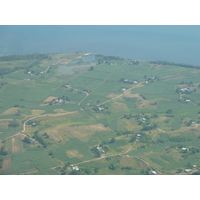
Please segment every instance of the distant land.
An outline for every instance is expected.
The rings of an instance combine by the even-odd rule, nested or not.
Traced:
[[[200,65],[199,55],[200,35],[200,26],[144,26],[146,25],[138,26],[133,25],[127,26],[81,26],[76,25],[74,26],[70,26],[0,26],[0,55],[15,54],[52,53],[76,52],[77,51],[92,52],[96,54],[101,54],[109,56],[118,56],[124,58],[134,59],[146,61],[155,60],[162,60],[171,62],[191,64],[194,65]]]

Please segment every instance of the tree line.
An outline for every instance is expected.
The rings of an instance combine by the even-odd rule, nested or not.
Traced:
[[[200,69],[200,66],[197,66],[189,64],[177,63],[165,61],[149,61],[149,63],[163,65],[173,65],[182,67],[191,68]]]

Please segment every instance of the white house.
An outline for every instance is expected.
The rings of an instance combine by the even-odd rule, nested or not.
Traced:
[[[187,149],[188,148],[184,148],[184,147],[180,150],[186,151]]]
[[[73,166],[72,168],[73,170],[77,170],[78,172],[79,168],[77,166]]]
[[[157,174],[157,172],[155,171],[151,171],[152,174]]]
[[[188,173],[188,172],[192,172],[194,170],[190,169],[185,169],[184,171]]]

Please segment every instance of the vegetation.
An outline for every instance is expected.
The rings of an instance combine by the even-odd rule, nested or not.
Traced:
[[[200,68],[195,66],[165,62],[145,62],[111,56],[96,55],[96,62],[89,62],[85,66],[84,59],[86,53],[82,52],[76,53],[20,55],[5,56],[0,58],[0,159],[0,174],[57,174],[68,175],[111,174],[141,174],[145,175],[156,174],[198,174],[200,163],[200,136],[199,132],[200,116],[199,108],[200,102],[199,78]],[[65,74],[59,74],[58,72],[63,63],[67,63],[66,69],[73,67],[73,73]],[[191,169],[188,173],[185,169]]]

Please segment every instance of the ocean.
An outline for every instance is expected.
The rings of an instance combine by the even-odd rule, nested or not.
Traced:
[[[34,25],[27,26],[23,26],[0,26],[0,55],[15,54],[49,53],[58,53],[82,51],[98,54],[117,56],[138,60],[150,61],[151,60],[163,60],[173,62],[183,63],[196,65],[200,65],[200,58],[199,54],[200,44],[200,26],[187,25],[183,26],[151,25],[146,26],[144,25],[139,26],[137,25],[121,25],[117,26],[105,25],[79,25],[69,25],[61,26],[57,25],[53,26],[32,26]]]

